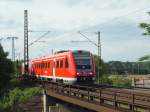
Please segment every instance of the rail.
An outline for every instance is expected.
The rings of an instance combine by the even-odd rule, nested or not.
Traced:
[[[105,88],[91,87],[76,85],[68,85],[60,83],[54,83],[50,82],[52,83],[43,83],[44,88],[48,91],[50,91],[67,96],[71,97],[76,98],[99,105],[109,106],[117,110],[130,111],[140,111],[144,110],[142,109],[150,111],[150,94],[136,92],[124,90],[122,90],[111,88]]]

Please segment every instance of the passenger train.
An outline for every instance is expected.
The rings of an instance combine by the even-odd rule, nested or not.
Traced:
[[[29,66],[28,71],[30,78],[35,79],[46,80],[50,81],[66,83],[70,84],[74,84],[80,82],[89,83],[93,83],[95,79],[95,64],[93,56],[89,51],[79,50],[77,50],[73,51],[70,50],[66,51],[60,51],[51,56],[46,56],[34,59],[30,61],[29,62]],[[22,63],[22,67],[21,70],[23,75],[24,73],[24,67]]]

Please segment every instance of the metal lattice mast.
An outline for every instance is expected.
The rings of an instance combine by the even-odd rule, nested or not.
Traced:
[[[28,45],[28,14],[27,10],[24,10],[24,70],[25,74],[28,74],[28,64],[29,58]]]
[[[100,76],[102,71],[100,70],[102,70],[101,67],[102,67],[101,62],[101,45],[100,36],[100,32],[98,32],[98,82],[100,85]]]
[[[18,39],[18,37],[7,37],[7,39],[11,39],[12,41],[12,61],[15,61],[15,39]]]

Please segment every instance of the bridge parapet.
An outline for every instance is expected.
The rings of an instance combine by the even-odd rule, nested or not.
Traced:
[[[111,88],[97,87],[93,87],[74,85],[69,85],[57,83],[44,83],[44,87],[46,90],[47,94],[58,99],[74,104],[74,105],[78,105],[85,108],[96,111],[103,112],[130,111],[141,111],[145,110],[146,111],[150,111],[150,94],[148,93],[136,92],[132,91],[122,90]]]

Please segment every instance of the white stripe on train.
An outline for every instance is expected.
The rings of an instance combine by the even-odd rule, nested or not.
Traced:
[[[37,77],[44,78],[48,78],[54,80],[55,81],[57,79],[63,79],[64,83],[67,83],[72,84],[76,82],[77,80],[77,78],[73,78],[59,77],[55,77],[55,78],[52,76],[45,76],[39,75],[41,76],[37,75],[35,76]]]

